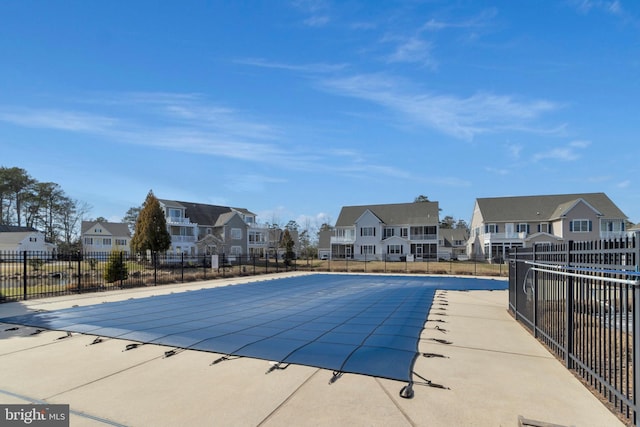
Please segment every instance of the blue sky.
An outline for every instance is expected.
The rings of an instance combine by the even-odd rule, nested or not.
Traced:
[[[149,189],[161,198],[248,208],[263,222],[334,223],[343,205],[411,202],[420,194],[440,203],[441,214],[470,222],[475,198],[603,191],[635,222],[640,222],[639,164],[640,62],[640,2],[619,0],[515,1],[335,1],[313,0],[235,2],[209,1],[7,1],[0,2],[0,166],[25,168],[39,182],[57,182],[69,196],[92,206],[89,216],[118,221],[130,207],[141,205]]]

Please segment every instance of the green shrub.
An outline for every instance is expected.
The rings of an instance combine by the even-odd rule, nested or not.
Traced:
[[[122,252],[112,251],[109,257],[104,273],[104,278],[107,283],[110,283],[122,280],[126,280],[128,277],[128,269],[124,261]]]

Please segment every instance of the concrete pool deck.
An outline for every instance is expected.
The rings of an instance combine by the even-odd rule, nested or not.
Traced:
[[[127,341],[110,338],[92,346],[95,336],[75,334],[61,340],[66,334],[59,331],[44,331],[34,335],[35,328],[23,327],[10,331],[15,325],[0,324],[0,404],[42,403],[71,405],[71,426],[125,425],[130,426],[288,426],[292,425],[445,426],[517,426],[519,417],[539,422],[567,426],[620,426],[624,425],[552,355],[508,314],[508,291],[438,291],[437,298],[447,298],[446,316],[439,316],[433,308],[428,319],[447,322],[427,322],[420,341],[419,352],[439,354],[446,357],[418,357],[413,369],[418,375],[447,388],[428,387],[420,384],[423,380],[416,375],[413,399],[404,399],[398,395],[406,383],[346,373],[331,384],[332,371],[296,365],[266,373],[272,365],[268,361],[238,357],[211,366],[220,354],[189,350],[165,358],[165,352],[174,348],[145,344],[126,352]],[[0,318],[38,310],[50,310],[261,280],[285,277],[280,274],[202,282],[60,297],[0,305]]]

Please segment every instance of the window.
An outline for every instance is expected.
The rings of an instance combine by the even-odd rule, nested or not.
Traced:
[[[231,249],[231,255],[234,256],[238,256],[242,255],[242,247],[238,246],[232,246]]]
[[[361,254],[366,255],[374,255],[375,253],[375,245],[362,245],[361,248]]]
[[[120,246],[126,246],[127,244],[127,240],[125,239],[115,239],[115,245]]]
[[[384,231],[384,238],[386,238],[393,237],[395,234],[395,229],[393,228],[385,228]]]
[[[497,224],[486,224],[485,227],[485,233],[497,233],[499,232],[499,228]]]
[[[400,229],[400,236],[404,238],[407,238],[409,234],[409,232],[408,234],[409,229],[405,227]]]
[[[242,230],[239,228],[232,228],[231,231],[231,238],[234,240],[238,240],[242,239]]]
[[[37,242],[37,238],[35,237],[30,237],[29,240],[31,242]]]
[[[104,238],[102,242],[103,245],[107,246],[111,246],[111,238]]]
[[[570,222],[570,231],[573,232],[588,232],[592,231],[592,221],[590,220],[582,219],[580,220],[574,220]]]
[[[541,223],[543,224],[538,224],[538,232],[549,233],[549,224],[547,223]]]
[[[620,221],[605,220],[601,221],[601,231],[613,232],[614,231],[623,231],[625,230],[624,226],[624,222]]]
[[[403,253],[403,249],[402,245],[389,245],[387,248],[387,253],[390,254],[401,254]]]
[[[265,236],[263,233],[254,231],[250,231],[249,234],[249,243],[265,243],[266,241]]]
[[[465,241],[461,240],[454,240],[454,245],[456,246],[460,246],[465,245]]]
[[[375,227],[363,227],[359,230],[361,231],[360,234],[362,236],[375,236]]]
[[[521,223],[517,225],[516,230],[517,232],[522,233],[529,233],[530,228],[528,223]]]
[[[93,245],[93,239],[91,238],[85,238],[84,241],[85,244],[88,245]]]
[[[182,216],[182,211],[179,209],[170,208],[169,210],[168,208],[169,216],[169,217],[174,218],[181,218]]]

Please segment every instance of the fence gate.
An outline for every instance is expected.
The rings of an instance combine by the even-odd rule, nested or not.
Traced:
[[[635,369],[640,360],[640,284],[638,236],[632,238],[586,242],[569,242],[557,245],[538,245],[532,248],[518,248],[511,253],[509,264],[509,311],[572,371],[608,402],[609,407],[637,426],[640,425],[640,398],[635,391],[640,389],[640,369]]]

